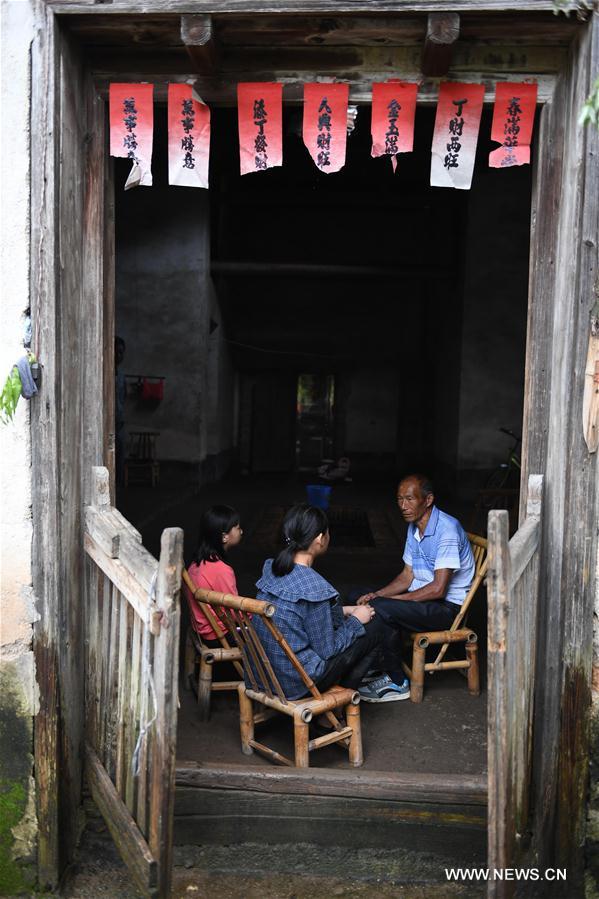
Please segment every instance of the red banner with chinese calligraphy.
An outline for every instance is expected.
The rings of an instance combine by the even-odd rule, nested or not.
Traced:
[[[110,154],[116,157],[124,157],[132,160],[132,168],[125,184],[125,190],[139,185],[152,186],[151,164],[153,139],[153,84],[114,83],[109,86]]]
[[[469,83],[441,83],[432,146],[431,177],[431,186],[450,187],[461,189],[470,189],[472,180],[480,122],[484,97],[484,85]]]
[[[240,171],[242,175],[282,165],[282,84],[274,83],[240,83],[237,90],[238,104],[238,117],[240,156]]]
[[[337,172],[344,166],[346,154],[347,122],[349,91],[349,85],[345,83],[313,83],[304,85],[303,140],[312,158],[319,169],[326,173]]]
[[[169,83],[168,88],[168,143],[169,185],[208,188],[209,151],[210,147],[210,108],[204,104],[190,85]]]
[[[384,83],[373,83],[372,88],[372,103],[371,124],[372,146],[371,155],[375,157],[390,155],[395,170],[397,154],[411,152],[413,147],[415,112],[418,84],[394,81]]]
[[[491,135],[491,139],[503,145],[492,151],[489,157],[489,166],[501,168],[530,163],[530,144],[532,136],[538,88],[536,84],[506,82],[497,84]]]

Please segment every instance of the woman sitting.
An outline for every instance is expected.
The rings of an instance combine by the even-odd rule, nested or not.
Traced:
[[[336,589],[312,568],[315,560],[327,551],[329,540],[328,519],[321,509],[300,503],[289,510],[283,522],[284,548],[274,560],[268,559],[264,564],[262,576],[257,583],[258,598],[275,604],[274,621],[307,673],[322,692],[337,684],[356,690],[368,670],[374,667],[379,649],[387,637],[387,627],[368,605],[341,607]],[[287,699],[299,699],[308,693],[301,677],[260,618],[256,616],[253,622]]]
[[[228,505],[214,505],[205,510],[200,519],[198,548],[195,560],[188,569],[189,575],[196,587],[217,592],[238,595],[235,574],[231,566],[224,559],[229,550],[240,543],[243,534],[238,513]],[[226,633],[227,629],[223,623],[221,634],[216,634],[199,604],[186,587],[185,589],[191,615],[191,624],[205,646],[212,647],[221,646],[218,637]],[[215,618],[219,618],[218,613],[210,606]]]

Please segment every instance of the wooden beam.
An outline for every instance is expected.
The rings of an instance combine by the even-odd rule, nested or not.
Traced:
[[[87,743],[86,748],[86,773],[92,796],[110,830],[112,837],[123,860],[139,886],[145,894],[155,895],[154,891],[157,883],[157,863],[130,813],[93,749]]]
[[[432,13],[428,14],[427,27],[422,58],[422,73],[429,77],[440,77],[446,75],[450,67],[454,46],[459,36],[460,30],[460,17],[458,13],[452,12]]]
[[[61,15],[99,14],[112,14],[125,13],[135,15],[168,13],[230,15],[255,13],[260,14],[299,14],[303,13],[320,14],[362,13],[371,14],[381,12],[405,14],[451,11],[494,12],[551,12],[555,9],[552,0],[447,0],[362,0],[279,0],[216,0],[114,0],[99,7],[96,0],[46,0],[46,4]]]
[[[458,802],[485,807],[487,800],[487,780],[485,775],[433,774],[417,774],[405,773],[314,769],[287,771],[281,769],[232,764],[201,764],[178,760],[176,782],[178,787],[194,787],[252,791],[256,792],[345,797],[368,799],[384,799],[405,802],[451,804]]]
[[[180,27],[181,39],[197,72],[201,74],[210,74],[216,72],[219,68],[219,53],[214,34],[212,17],[208,15],[182,15]]]

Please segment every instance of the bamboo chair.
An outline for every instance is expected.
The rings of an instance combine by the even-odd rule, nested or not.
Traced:
[[[221,648],[205,646],[200,636],[190,623],[187,633],[185,653],[185,684],[193,682],[197,663],[199,658],[199,670],[196,688],[197,692],[198,712],[200,720],[208,720],[210,716],[211,694],[216,691],[237,691],[239,684],[243,679],[242,655],[238,647],[233,645],[228,635],[219,636]],[[240,680],[217,681],[213,680],[214,665],[221,662],[232,663],[240,676]],[[207,604],[200,602],[202,610],[214,632],[219,635],[223,629],[223,624],[218,622],[213,612]],[[183,579],[192,596],[195,596],[196,588],[187,571],[183,570]],[[185,593],[189,603],[189,594]]]
[[[185,581],[197,601],[221,607],[224,620],[241,653],[246,681],[239,684],[241,748],[244,755],[252,755],[255,749],[273,762],[293,767],[308,768],[310,752],[335,743],[342,745],[348,750],[350,764],[357,768],[363,764],[359,701],[359,693],[349,688],[334,686],[322,694],[307,674],[286,640],[271,619],[275,611],[274,605],[264,601],[229,595],[195,588],[184,571]],[[253,625],[251,616],[260,616],[264,624],[281,647],[301,677],[310,696],[297,700],[287,699]],[[255,725],[271,716],[273,711],[282,713],[292,718],[294,729],[294,761],[257,741],[254,734]],[[309,725],[314,715],[325,714],[332,726],[331,732],[313,739],[309,738]],[[343,726],[334,713],[340,708],[344,709],[347,724]],[[254,714],[254,702],[266,708],[262,713]]]
[[[458,615],[449,630],[415,633],[410,635],[413,642],[411,670],[404,662],[403,667],[411,682],[410,697],[413,703],[422,703],[423,697],[425,672],[430,674],[444,670],[455,670],[466,671],[468,690],[471,695],[480,695],[480,685],[477,636],[472,629],[467,627],[466,620],[471,604],[487,572],[487,540],[477,535],[468,533],[475,563],[475,574],[472,584]],[[449,646],[458,643],[465,644],[466,658],[461,660],[442,661]],[[434,661],[426,663],[426,651],[429,645],[440,645],[440,649]]]

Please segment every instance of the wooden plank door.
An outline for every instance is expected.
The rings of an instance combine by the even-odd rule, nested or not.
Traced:
[[[142,545],[139,533],[109,503],[109,474],[107,468],[93,468],[93,503],[85,508],[86,604],[86,775],[92,796],[103,816],[124,862],[144,895],[164,899],[170,894],[175,776],[179,634],[183,533],[179,528],[166,529],[162,534],[160,560],[156,561]]]
[[[488,775],[489,785],[488,866],[491,871],[487,894],[490,899],[503,899],[512,895],[515,882],[498,879],[492,873],[516,866],[526,849],[529,822],[537,623],[542,494],[543,478],[539,475],[529,476],[526,517],[515,535],[509,540],[509,513],[505,510],[490,510],[488,522],[488,569],[487,580],[488,602]]]

